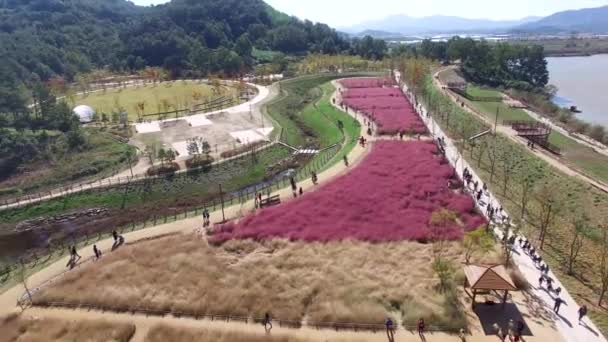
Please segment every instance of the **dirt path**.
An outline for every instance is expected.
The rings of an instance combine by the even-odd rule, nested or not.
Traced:
[[[550,165],[569,176],[575,177],[603,191],[608,193],[608,186],[600,182],[565,164],[548,152],[540,148],[536,148],[532,150],[526,147],[530,153],[545,161]],[[434,74],[433,79],[434,85],[445,95],[458,104],[461,102],[457,96],[451,92],[447,90],[447,87],[441,81],[439,74],[453,67],[447,67],[441,69]],[[517,135],[517,132],[510,127],[499,125],[496,130],[511,140],[523,146],[527,146],[527,141]],[[464,109],[493,128],[494,123],[486,117],[478,113],[465,102]]]

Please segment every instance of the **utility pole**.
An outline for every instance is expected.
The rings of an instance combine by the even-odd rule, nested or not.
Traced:
[[[225,219],[224,206],[224,202],[222,189],[222,185],[220,183],[219,185],[219,189],[221,202],[222,218],[222,222],[223,224],[226,220]]]
[[[494,127],[494,133],[496,136],[497,130],[497,126],[499,114],[499,107],[497,104],[496,113]]]

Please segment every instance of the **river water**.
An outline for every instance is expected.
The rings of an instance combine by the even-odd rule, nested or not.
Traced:
[[[557,104],[563,107],[577,106],[582,112],[576,116],[587,122],[595,124],[601,124],[608,127],[608,54],[585,57],[553,57],[547,58],[550,79],[549,83],[558,87],[558,91],[557,96],[552,100]]]

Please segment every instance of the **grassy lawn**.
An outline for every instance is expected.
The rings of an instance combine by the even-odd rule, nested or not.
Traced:
[[[194,104],[204,102],[222,96],[236,97],[236,89],[222,86],[219,95],[213,92],[213,87],[209,85],[196,82],[186,81],[176,81],[174,82],[165,82],[154,85],[150,84],[143,86],[139,85],[134,87],[107,89],[105,92],[101,91],[78,96],[75,100],[76,105],[84,104],[92,107],[98,112],[110,113],[118,107],[124,108],[127,112],[130,121],[137,121],[137,103],[144,102],[144,114],[149,114],[187,108]],[[163,105],[164,100],[171,106],[169,108]],[[199,98],[195,100],[193,94],[198,93]]]
[[[54,154],[54,159],[35,161],[29,164],[20,172],[0,183],[0,193],[11,193],[10,189],[17,189],[17,194],[22,193],[34,192],[56,187],[66,183],[82,182],[88,179],[105,177],[128,167],[128,151],[135,148],[115,139],[111,134],[103,132],[96,128],[84,129],[88,145],[80,151],[72,151],[61,154]]]
[[[328,146],[323,143],[335,142],[337,137],[341,140],[341,136],[336,126],[332,127],[325,127],[324,124],[329,122],[327,118],[315,117],[312,104],[321,100],[320,107],[324,105],[321,97],[331,91],[321,86],[335,79],[349,77],[378,75],[375,73],[354,73],[352,74],[325,74],[300,77],[280,82],[281,90],[281,96],[270,103],[266,108],[268,113],[283,129],[282,141],[293,146]],[[337,114],[331,114],[327,106],[322,110],[332,118],[338,118]]]
[[[467,92],[470,96],[479,97],[502,97],[502,94],[498,91],[492,89],[484,88],[478,86],[468,85],[466,90]]]
[[[506,121],[523,120],[523,121],[532,120],[532,119],[524,110],[515,108],[511,108],[507,105],[501,102],[489,102],[469,101],[468,103],[473,106],[476,110],[482,114],[487,117],[490,122],[495,122],[497,110],[498,112],[498,124],[501,125]]]
[[[490,136],[481,139],[490,144],[497,143],[497,149],[507,151],[519,161],[516,169],[506,171],[499,160],[492,177],[490,153],[482,148],[483,144],[472,146],[460,146],[463,156],[487,184],[516,223],[538,247],[540,201],[538,195],[542,184],[547,184],[553,192],[552,198],[561,205],[557,218],[548,231],[543,257],[567,287],[579,304],[586,303],[589,307],[591,316],[604,332],[608,331],[608,311],[597,305],[597,295],[600,284],[598,265],[601,247],[598,239],[601,235],[601,228],[608,218],[608,194],[601,191],[573,177],[568,176],[531,154],[529,150],[505,137],[498,135],[495,140]],[[565,268],[572,238],[572,220],[579,216],[583,211],[590,217],[580,258],[575,265],[575,276],[568,275]],[[479,125],[484,125],[481,121],[446,98],[433,86],[429,80],[425,90],[433,102],[440,102],[448,106],[452,114],[449,122],[461,122],[472,121]],[[540,168],[544,169],[539,176],[532,176],[537,180],[533,187],[529,203],[525,207],[522,219],[522,199],[524,179]],[[557,134],[552,137],[552,141],[565,149],[564,159],[577,146],[581,146],[565,136]],[[457,134],[458,125],[453,124],[447,129],[445,122],[439,122],[449,135]]]
[[[549,142],[560,148],[562,152],[562,157],[565,162],[581,170],[585,173],[602,181],[608,182],[608,157],[596,152],[591,148],[585,145],[580,144],[571,138],[557,131],[553,131],[549,138]],[[487,117],[490,122],[494,122],[497,110],[499,114],[498,123],[500,126],[505,121],[513,121],[515,120],[528,121],[534,120],[522,109],[511,108],[507,105],[501,102],[487,102],[467,101],[467,103],[474,107],[477,111]]]

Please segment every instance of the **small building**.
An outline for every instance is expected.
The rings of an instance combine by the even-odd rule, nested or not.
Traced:
[[[92,122],[95,114],[95,110],[91,107],[86,105],[78,105],[80,106],[76,106],[73,110],[74,115],[78,116],[80,122],[83,123],[88,123]]]
[[[504,266],[500,265],[465,265],[464,270],[465,276],[465,290],[472,299],[472,306],[474,307],[476,302],[475,302],[477,294],[487,294],[494,292],[503,291],[503,295],[502,298],[503,304],[506,302],[509,291],[516,291],[518,290]],[[471,289],[472,293],[467,292],[467,288]]]

